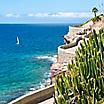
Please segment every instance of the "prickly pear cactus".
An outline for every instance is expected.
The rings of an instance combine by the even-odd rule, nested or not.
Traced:
[[[75,60],[72,62],[73,63],[68,65],[68,71],[67,69],[66,73],[63,73],[57,76],[56,77],[55,86],[54,103],[55,104],[102,104],[103,101],[104,103],[104,29],[103,29],[99,31],[99,34],[96,34],[96,32],[94,29],[92,36],[87,40],[84,39],[80,46],[76,51],[76,55]]]

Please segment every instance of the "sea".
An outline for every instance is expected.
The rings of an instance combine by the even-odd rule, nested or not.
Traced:
[[[35,90],[41,87],[38,87],[45,83],[48,78],[49,80],[50,74],[50,67],[51,65],[54,61],[53,57],[55,56],[53,55],[57,55],[57,47],[65,42],[63,42],[63,37],[68,31],[68,26],[71,24],[0,24],[0,104],[6,104],[12,100],[27,93],[32,90]],[[18,40],[18,45],[17,43]]]

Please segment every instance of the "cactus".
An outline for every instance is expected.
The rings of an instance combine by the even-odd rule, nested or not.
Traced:
[[[81,43],[79,48],[76,50],[75,55],[76,53],[75,59],[72,63],[68,65],[68,69],[66,73],[67,74],[63,73],[61,74],[56,77],[55,86],[54,103],[57,104],[97,104],[97,103],[101,104],[100,102],[104,101],[104,29],[103,29],[99,31],[99,33],[98,35],[94,29],[92,35],[88,40],[86,40],[84,39],[82,43]]]

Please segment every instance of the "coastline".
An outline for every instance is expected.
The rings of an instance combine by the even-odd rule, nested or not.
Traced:
[[[48,84],[46,83],[41,83],[41,86],[38,87],[38,89],[33,88],[35,87],[29,89],[31,90],[29,91],[25,94],[22,96],[21,96],[10,102],[7,104],[21,104],[17,102],[20,101],[24,99],[28,99],[28,96],[30,99],[32,95],[37,96],[35,95],[38,91],[40,94],[40,92],[45,90],[43,89],[47,89],[50,88],[51,85],[53,88],[53,85],[49,84],[50,82],[49,80]],[[37,59],[42,60],[47,59],[51,61],[52,61],[52,65],[57,65],[55,64],[60,63],[59,61],[59,59],[60,61],[59,56],[58,57],[59,54],[58,52],[58,54],[58,55],[49,56],[40,56],[36,57]],[[60,72],[63,70],[64,71],[66,71],[67,65],[67,63],[63,63],[65,64],[62,64]],[[53,69],[50,70],[51,74],[53,73],[51,72]],[[53,92],[50,94],[53,95]],[[58,47],[58,51],[59,52],[59,48]],[[29,103],[25,103],[23,104],[27,104]],[[71,51],[72,53],[74,52],[72,51]],[[44,101],[43,99],[42,101]],[[51,67],[51,66],[50,65],[50,67]],[[52,78],[52,77],[51,76],[51,78]],[[53,80],[53,82],[54,82],[54,81]],[[46,90],[46,92],[47,92],[47,91]],[[52,96],[51,95],[51,97],[52,97]],[[41,98],[41,97],[40,96],[40,98]]]
[[[9,103],[7,104],[19,104],[17,102],[22,100],[20,99],[28,99],[28,96],[30,99],[30,96],[34,95],[35,96],[39,96],[35,94],[38,93],[42,92],[42,94],[45,89],[46,91],[45,92],[46,94],[48,88],[52,93],[51,92],[51,98],[53,94],[54,85],[52,84],[51,75],[51,71],[50,69],[50,73],[45,72],[47,73],[43,73],[46,74],[47,79],[43,82],[45,83],[40,82],[40,84],[36,87],[32,87],[28,90],[30,91],[26,91],[28,92],[26,93],[25,94],[21,96],[16,98],[16,99],[9,101]],[[57,55],[51,55],[53,56],[49,55],[51,56],[46,55],[48,56],[40,56],[36,57],[37,59],[44,60],[46,59],[52,62],[52,64],[56,63],[57,61]],[[43,93],[44,98],[43,96],[42,101],[45,100],[46,100],[45,98],[44,100],[45,96]],[[50,97],[46,97],[48,98],[50,98]],[[41,102],[40,100],[39,102]]]
[[[21,102],[23,99],[23,102],[25,98],[27,102],[32,102],[30,101],[29,100],[29,99],[32,100],[30,99],[32,95],[33,96],[34,94],[34,97],[38,95],[35,95],[37,93],[43,92],[42,91],[46,90],[47,93],[47,91],[48,87],[50,91],[50,86],[53,90],[54,87],[53,83],[52,86],[49,79],[48,78],[46,83],[41,83],[41,87],[40,85],[38,89],[33,88],[35,87],[29,89],[31,90],[29,91],[25,94],[22,96],[21,96],[10,102],[7,104],[21,104],[17,102]],[[59,54],[58,52],[58,54],[58,55],[57,55],[49,56],[39,56],[35,58],[42,60],[47,59],[53,62],[51,66],[52,67],[52,65],[56,65],[56,64],[60,63],[60,66],[61,65],[60,61],[58,60],[60,60],[59,57],[59,55],[58,57]],[[67,65],[69,63],[63,63],[62,66],[59,67],[61,68],[61,69],[59,73],[58,74],[63,70],[64,71],[66,71]],[[75,51],[76,50],[72,50],[70,49],[69,55],[71,51],[73,54]],[[50,71],[52,75],[52,72],[51,71],[55,69],[53,68],[54,69],[50,68],[52,69]],[[53,92],[53,91],[51,92],[51,96],[52,98]],[[40,99],[42,101],[38,101],[40,102],[43,101],[42,102],[46,99],[43,100],[44,99]],[[59,52],[59,49],[61,47],[58,47],[58,51]],[[41,94],[39,94],[39,98],[41,98],[40,95]],[[50,97],[49,95],[47,99],[49,99]],[[28,104],[30,103],[25,103],[24,101],[24,104]],[[42,94],[45,96],[47,95]],[[58,67],[57,68],[58,70]],[[51,79],[51,76],[50,77]]]
[[[2,37],[0,42],[3,49],[4,50],[0,50],[0,57],[1,55],[0,63],[1,61],[0,70],[1,74],[0,78],[1,84],[0,82],[1,87],[0,94],[0,104],[6,104],[10,101],[15,99],[29,92],[29,91],[33,91],[43,87],[47,84],[45,84],[47,78],[50,74],[50,66],[53,62],[53,55],[57,54],[57,46],[59,46],[59,44],[63,43],[62,36],[64,33],[65,35],[68,25],[44,25],[46,26],[42,25],[17,25],[13,24],[15,25],[1,25],[1,29],[0,33],[3,34],[3,39]],[[16,44],[16,40],[17,34],[14,33],[19,33],[18,36],[20,40],[20,44],[18,45]],[[4,33],[3,29],[4,27],[7,32],[4,34]],[[11,35],[10,39],[9,36],[9,35]],[[39,31],[43,31],[42,33]],[[7,39],[6,37],[7,35]],[[37,58],[38,56],[38,60]]]
[[[5,55],[5,57],[1,57],[2,60],[3,58],[0,68],[2,69],[3,66],[6,66],[1,71],[5,72],[5,71],[10,73],[4,74],[6,73],[3,73],[4,77],[0,77],[1,85],[1,91],[0,98],[2,103],[5,104],[12,100],[16,99],[16,98],[25,94],[31,91],[37,90],[39,88],[38,85],[41,87],[42,87],[46,84],[44,84],[46,78],[44,76],[44,72],[46,77],[50,74],[46,72],[50,72],[49,68],[52,63],[50,59],[52,58],[50,56],[52,56],[55,54],[57,54],[57,47],[61,44],[63,44],[63,41],[62,36],[67,33],[66,32],[68,29],[68,25],[57,26],[53,26],[53,25],[49,27],[46,25],[45,27],[40,25],[39,24],[39,28],[36,24],[35,26],[27,25],[17,25],[5,25],[2,27],[1,25],[1,29],[4,28],[8,27],[8,33],[10,34],[4,34],[4,37],[7,36],[11,35],[12,37],[8,40],[6,37],[5,39],[9,41],[2,41],[6,44],[8,43],[8,45],[2,47],[6,49],[5,53],[1,54],[1,56]],[[15,41],[17,34],[11,34],[14,33],[14,32],[19,33],[20,44],[17,46]],[[43,57],[43,59],[37,59],[36,57],[45,56],[49,55],[49,58],[47,57]],[[44,35],[40,33],[40,29],[45,33]],[[19,29],[21,30],[22,28],[22,31],[18,31]],[[40,35],[42,35],[41,38],[40,40]],[[17,31],[16,28],[19,28]],[[26,34],[24,31],[26,31],[27,30]],[[46,37],[49,37],[47,40]],[[33,31],[29,31],[33,29]],[[3,34],[2,30],[1,33],[2,34]],[[39,31],[39,35],[37,34]],[[1,39],[4,40],[4,38]],[[27,29],[28,27],[28,31]],[[30,36],[31,34],[31,38]],[[12,46],[12,50],[11,48]],[[13,55],[12,53],[13,51]],[[5,82],[4,80],[5,78]]]
[[[40,56],[36,58],[41,60],[45,59],[49,59],[50,61],[50,58],[52,62],[53,60],[53,64],[51,65],[55,65],[57,65],[52,68],[52,66],[51,67],[51,71],[50,69],[52,75],[52,70],[53,72],[55,68],[56,71],[54,72],[55,74],[56,75],[62,72],[62,71],[66,71],[68,63],[70,63],[70,62],[75,56],[75,51],[79,46],[80,42],[78,42],[77,46],[72,47],[67,49],[61,48],[65,46],[66,45],[60,45],[58,48],[58,56],[56,56],[56,55],[52,57],[48,56],[50,57],[44,56]],[[34,92],[35,89],[33,88],[30,89],[32,93],[28,94],[30,93],[23,95],[23,97],[20,97],[15,100],[16,101],[19,99],[24,99],[24,97],[31,96],[32,94],[40,91],[44,89],[47,89],[47,87],[51,86],[52,85],[48,84],[49,86],[47,86],[47,83],[46,85],[42,84],[40,85],[43,85],[39,88],[43,88],[38,90],[36,88],[36,92],[35,90]],[[77,28],[78,27],[72,27],[70,31],[69,30],[67,36],[69,36],[70,34],[70,38],[73,34],[73,32],[75,32]],[[79,29],[80,28],[78,28],[77,33]],[[52,76],[53,78],[55,77],[53,76]],[[11,104],[13,103],[8,103]],[[71,30],[71,34],[70,33]],[[13,104],[15,104],[14,102]]]

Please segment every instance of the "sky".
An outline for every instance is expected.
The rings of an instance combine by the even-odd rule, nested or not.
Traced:
[[[79,19],[82,18],[89,18],[93,16],[91,10],[93,7],[97,7],[99,10],[100,11],[104,10],[103,8],[103,4],[104,0],[0,0],[0,23],[58,23],[63,22],[61,23],[72,22],[77,22],[85,19]]]

